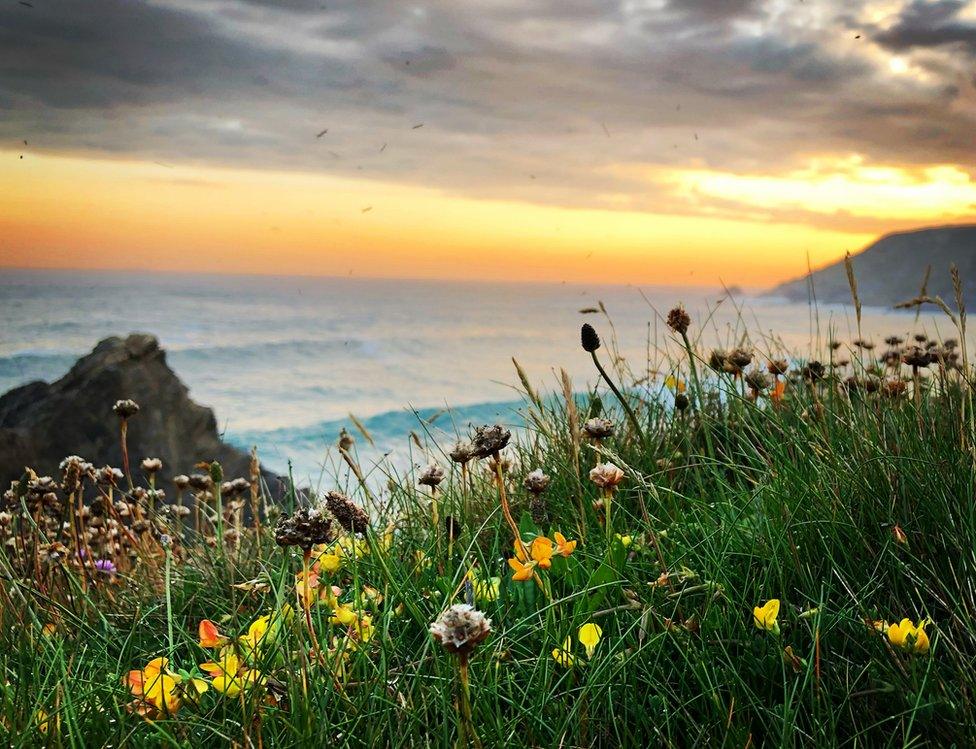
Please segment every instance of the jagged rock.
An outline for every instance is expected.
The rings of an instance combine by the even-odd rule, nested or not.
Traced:
[[[13,389],[0,398],[0,488],[21,476],[26,465],[35,469],[39,474],[57,476],[58,466],[63,457],[77,453],[96,466],[122,466],[118,416],[112,410],[117,399],[132,399],[142,407],[128,422],[128,443],[131,471],[138,476],[143,457],[160,457],[164,464],[156,485],[166,487],[172,475],[193,473],[196,462],[218,460],[227,479],[249,475],[249,455],[221,441],[213,411],[192,401],[187,388],[170,367],[156,337],[146,334],[131,334],[127,338],[111,337],[100,342],[91,353],[79,359],[65,376],[50,384],[38,381]],[[263,473],[273,491],[277,491],[278,477]]]

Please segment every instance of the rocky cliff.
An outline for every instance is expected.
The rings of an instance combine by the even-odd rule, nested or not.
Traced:
[[[929,296],[939,295],[952,305],[953,293],[948,267],[953,263],[959,268],[967,301],[971,304],[976,300],[976,224],[929,228],[886,235],[852,257],[861,304],[888,307],[913,298],[918,294],[927,270],[931,266],[928,288]],[[808,282],[812,280],[817,301],[824,303],[851,303],[851,296],[844,263],[840,261],[801,278],[782,284],[767,292],[768,296],[785,297],[792,301],[807,302],[809,293]]]
[[[213,410],[192,401],[187,388],[167,364],[165,354],[154,335],[133,334],[125,338],[113,337],[101,341],[91,353],[81,358],[65,376],[53,383],[33,382],[13,390],[0,397],[0,479],[2,488],[21,476],[26,465],[43,475],[55,475],[62,458],[75,453],[97,466],[122,467],[118,417],[112,407],[119,399],[132,399],[141,406],[140,411],[128,421],[128,444],[132,471],[137,473],[142,457],[159,457],[165,465],[158,478],[166,480],[179,473],[193,473],[196,462],[219,460],[227,478],[249,475],[249,455],[221,440]],[[264,477],[277,490],[278,477],[265,472]]]

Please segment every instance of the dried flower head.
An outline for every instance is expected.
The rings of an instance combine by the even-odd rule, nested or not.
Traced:
[[[589,474],[590,480],[599,487],[605,489],[613,489],[621,483],[624,478],[624,471],[612,463],[601,463],[592,468]]]
[[[814,360],[809,362],[802,368],[802,375],[804,379],[812,383],[823,379],[826,371],[824,365],[818,361]]]
[[[326,495],[326,504],[329,510],[343,528],[349,533],[365,533],[369,525],[369,516],[363,509],[359,507],[348,497],[333,490]]]
[[[741,348],[736,348],[727,356],[727,361],[740,370],[747,366],[751,363],[753,356],[751,352]]]
[[[609,419],[602,417],[596,417],[587,420],[583,428],[589,438],[596,440],[600,440],[608,438],[612,436],[614,431],[614,423]]]
[[[772,384],[770,375],[758,370],[752,370],[746,375],[745,380],[748,387],[755,393],[763,391],[769,388]]]
[[[161,470],[163,466],[161,459],[157,458],[144,458],[141,463],[141,467],[144,472],[148,474],[154,474]]]
[[[435,463],[431,463],[423,469],[418,480],[418,484],[428,486],[432,488],[436,487],[445,479],[445,470],[439,465]]]
[[[343,427],[341,430],[337,443],[338,447],[342,450],[349,451],[355,443],[355,440],[351,434]]]
[[[683,412],[689,407],[690,403],[689,399],[687,395],[683,393],[679,393],[675,395],[674,402],[675,407],[679,412]]]
[[[62,487],[64,491],[70,494],[77,490],[84,478],[93,476],[93,465],[76,455],[66,457],[61,463],[59,467],[62,475]]]
[[[471,443],[475,457],[484,458],[494,455],[504,448],[508,443],[511,437],[511,432],[500,425],[486,425],[478,427]]]
[[[208,491],[213,488],[213,480],[209,474],[193,474],[188,477],[188,483],[189,487],[196,491]]]
[[[593,327],[587,323],[584,323],[581,328],[581,343],[584,350],[591,353],[600,348],[601,344],[599,336]]]
[[[329,543],[334,537],[331,518],[319,508],[300,507],[292,516],[284,516],[280,518],[275,528],[275,541],[281,547],[296,546],[307,552],[317,544]]]
[[[713,349],[710,353],[708,361],[708,366],[716,372],[721,372],[725,370],[726,360],[728,356],[728,352],[718,349]]]
[[[783,359],[779,359],[775,360],[771,360],[767,362],[767,371],[774,376],[778,376],[785,375],[789,369],[789,363]]]
[[[173,481],[176,487],[180,491],[184,491],[189,485],[190,481],[189,477],[183,474],[181,474],[174,477]]]
[[[901,345],[904,343],[904,339],[896,335],[892,335],[885,338],[885,342],[888,346],[892,347],[896,347]]]
[[[486,639],[491,631],[491,621],[484,614],[468,604],[455,604],[443,612],[430,626],[429,630],[434,639],[450,653],[467,655],[480,643]]]
[[[121,482],[124,477],[123,472],[119,469],[108,466],[105,466],[97,471],[96,475],[96,479],[99,484],[107,486],[113,486]]]
[[[470,442],[460,442],[460,440],[450,452],[449,456],[453,462],[463,465],[475,458],[474,448]]]
[[[114,413],[124,420],[130,418],[138,413],[140,409],[139,405],[134,401],[130,399],[122,399],[115,402],[113,409]]]
[[[933,361],[933,357],[931,353],[917,346],[913,346],[904,353],[903,358],[904,363],[914,368],[919,367],[927,367]]]
[[[550,484],[551,480],[549,476],[545,474],[541,468],[537,468],[526,475],[523,484],[525,488],[533,494],[538,495],[546,491]]]
[[[691,322],[690,317],[683,307],[679,305],[670,310],[667,317],[667,325],[678,334],[683,336],[686,334]]]

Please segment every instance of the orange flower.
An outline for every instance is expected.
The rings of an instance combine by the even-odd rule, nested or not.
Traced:
[[[533,576],[534,570],[537,565],[536,561],[531,561],[524,563],[515,557],[507,559],[509,566],[514,570],[513,581],[525,581],[530,580]]]
[[[208,648],[221,647],[226,644],[228,640],[225,636],[221,635],[215,623],[208,619],[203,619],[199,625],[199,643],[201,647]]]
[[[783,380],[777,379],[770,396],[775,403],[778,403],[782,401],[785,395],[786,387],[786,382]]]
[[[178,710],[181,704],[180,686],[182,679],[179,675],[168,670],[168,658],[159,657],[152,660],[142,670],[131,670],[125,678],[124,682],[138,702],[138,712],[149,719],[162,714],[174,715]]]
[[[577,546],[577,540],[567,540],[560,532],[555,532],[554,537],[556,546],[555,553],[562,555],[564,558],[570,556]]]

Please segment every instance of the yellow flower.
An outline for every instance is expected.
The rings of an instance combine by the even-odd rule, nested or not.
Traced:
[[[602,637],[602,630],[599,625],[592,623],[586,623],[578,630],[578,638],[580,642],[584,647],[588,658],[592,658],[595,652],[596,647]]]
[[[577,546],[577,540],[568,540],[559,532],[554,532],[555,548],[555,553],[562,555],[564,557],[570,556]]]
[[[486,580],[479,577],[475,569],[471,569],[467,574],[468,579],[471,581],[475,599],[480,602],[491,602],[498,599],[500,592],[500,577],[492,577]]]
[[[179,689],[182,679],[179,675],[168,670],[168,658],[159,657],[152,660],[141,670],[131,670],[123,681],[129,688],[132,694],[151,707],[153,712],[172,715],[178,711],[181,703]]]
[[[318,557],[319,568],[324,570],[329,574],[334,574],[342,568],[342,557],[336,553],[326,552]]]
[[[334,608],[332,616],[330,618],[330,622],[334,624],[341,624],[344,626],[351,626],[357,621],[358,615],[349,604],[340,604]]]
[[[35,715],[35,721],[40,732],[45,734],[48,732],[49,724],[49,714],[41,708],[37,708]]]
[[[271,617],[266,614],[256,619],[250,626],[246,635],[243,635],[238,638],[246,653],[254,653],[262,643],[262,641],[268,631]]]
[[[893,623],[888,626],[887,633],[889,641],[894,645],[913,652],[924,653],[928,652],[930,644],[928,636],[924,629],[927,623],[925,619],[920,620],[917,626],[913,625],[910,619],[905,618],[898,624]]]
[[[686,383],[673,375],[669,375],[665,380],[665,386],[669,389],[677,393],[684,393],[686,389]]]
[[[567,637],[562,648],[555,648],[552,652],[552,656],[557,663],[565,668],[571,668],[576,665],[576,657],[571,653],[572,645],[572,641],[571,637]]]
[[[213,688],[217,691],[232,699],[238,696],[243,691],[254,685],[263,683],[263,678],[257,670],[251,669],[229,648],[225,648],[221,651],[219,661],[200,664],[200,669],[211,675]]]
[[[627,548],[632,545],[633,539],[631,535],[623,535],[619,534],[615,534],[615,538],[619,541],[622,547]]]
[[[779,599],[771,599],[761,607],[754,607],[754,622],[757,627],[773,633],[774,634],[779,634],[779,627],[777,619],[780,608],[780,603]]]

